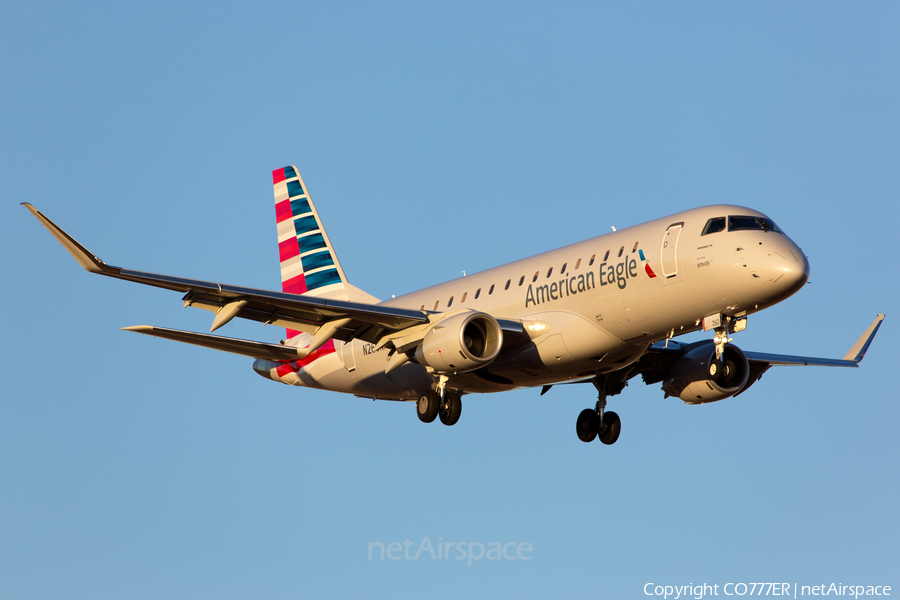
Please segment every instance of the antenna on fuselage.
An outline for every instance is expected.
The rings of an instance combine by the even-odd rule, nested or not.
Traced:
[[[612,232],[616,232],[616,230],[615,226],[610,226],[612,231]]]

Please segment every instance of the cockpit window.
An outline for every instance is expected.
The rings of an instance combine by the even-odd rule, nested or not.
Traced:
[[[720,232],[725,230],[726,226],[726,217],[717,217],[709,220],[706,224],[701,234],[701,235],[705,235]]]
[[[766,232],[772,231],[780,234],[783,233],[771,219],[763,217],[745,216],[729,216],[728,231],[753,230],[760,230]]]

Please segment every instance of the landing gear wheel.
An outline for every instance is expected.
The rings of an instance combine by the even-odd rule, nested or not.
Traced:
[[[597,436],[599,428],[599,416],[595,410],[591,409],[584,409],[579,415],[576,422],[576,433],[581,441],[588,443],[594,440]]]
[[[439,411],[439,416],[441,421],[444,425],[451,426],[457,423],[461,415],[461,401],[460,397],[457,393],[447,390]]]
[[[602,427],[600,427],[599,438],[602,443],[608,445],[614,444],[618,439],[621,429],[621,423],[618,415],[615,412],[609,411],[604,412]]]
[[[420,395],[416,404],[417,414],[420,420],[425,423],[430,423],[434,421],[438,414],[440,407],[440,398],[435,392],[430,390]]]

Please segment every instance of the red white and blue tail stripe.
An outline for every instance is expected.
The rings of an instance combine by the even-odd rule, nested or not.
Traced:
[[[273,180],[283,292],[297,294],[307,294],[317,296],[342,289],[347,281],[313,203],[310,198],[305,184],[294,166],[287,166],[273,171]]]
[[[279,250],[281,267],[282,289],[287,293],[320,296],[344,297],[348,286],[346,278],[306,187],[296,168],[291,165],[273,171],[273,180]],[[288,338],[294,338],[299,332],[287,329]]]

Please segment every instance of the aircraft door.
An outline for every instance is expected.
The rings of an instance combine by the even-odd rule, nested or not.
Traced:
[[[355,357],[353,354],[353,341],[349,342],[345,342],[341,343],[340,356],[345,369],[349,372],[355,371],[356,367]]]
[[[677,275],[677,245],[684,223],[681,222],[670,225],[666,231],[662,242],[661,261],[663,274],[667,279]]]

